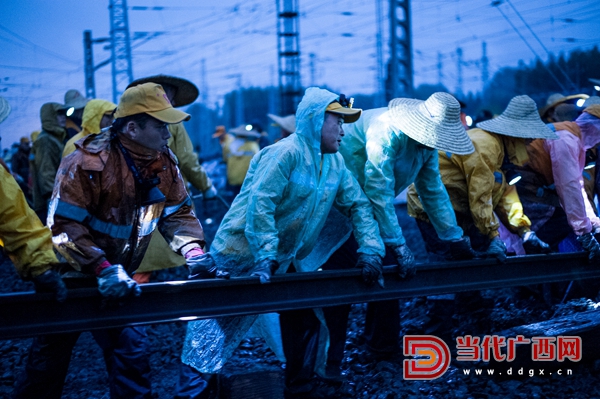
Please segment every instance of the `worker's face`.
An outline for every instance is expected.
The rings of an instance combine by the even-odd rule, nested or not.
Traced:
[[[101,120],[100,121],[100,129],[103,129],[112,125],[113,119],[113,118],[112,114],[108,113],[110,114],[104,114]]]
[[[323,126],[321,132],[321,153],[326,154],[336,153],[339,149],[344,132],[342,128],[343,121],[343,117],[332,113],[326,112]]]
[[[131,139],[148,148],[158,151],[167,151],[167,142],[170,137],[170,133],[168,129],[168,124],[152,118],[146,124],[143,129],[137,122],[129,122],[126,127],[128,135]]]
[[[67,126],[66,125],[66,115],[63,113],[61,113],[56,115],[56,118],[58,126],[63,127]]]

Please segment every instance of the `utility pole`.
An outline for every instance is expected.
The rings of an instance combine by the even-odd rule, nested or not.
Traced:
[[[385,95],[385,81],[384,74],[383,51],[383,0],[375,0],[376,14],[376,57],[377,55],[376,63],[376,85],[375,106],[380,107],[384,106],[386,102]]]
[[[246,123],[244,113],[244,104],[242,86],[242,76],[241,72],[238,76],[238,89],[236,95],[236,105],[235,114],[236,126]]]
[[[412,51],[411,28],[410,0],[390,0],[390,36],[391,58],[388,73],[388,100],[394,98],[411,96],[413,91],[413,74]]]
[[[86,98],[96,98],[95,87],[95,71],[100,68],[108,64],[111,60],[110,58],[95,66],[94,67],[93,52],[93,44],[106,42],[110,41],[110,38],[106,38],[92,39],[92,33],[90,30],[84,31],[84,37],[83,41],[84,45],[84,66],[85,82]]]
[[[442,56],[441,52],[438,52],[437,56],[437,60],[438,82],[439,85],[442,85],[443,77],[443,65]]]
[[[294,114],[301,95],[300,70],[299,20],[299,9],[298,0],[277,0],[277,10],[278,58],[279,82],[281,115]]]
[[[462,96],[463,92],[463,73],[462,68],[463,62],[462,58],[463,54],[462,48],[458,47],[456,50],[457,56],[457,84],[456,93],[458,96]]]
[[[487,46],[485,41],[483,41],[482,44],[482,55],[481,62],[482,84],[482,89],[486,87],[489,77],[489,61],[487,55]]]
[[[120,97],[125,88],[133,79],[131,53],[131,49],[126,0],[110,0],[109,8],[110,12],[110,31],[112,46],[111,45],[112,59],[112,75],[113,97],[113,102],[118,103]]]
[[[316,65],[315,66],[316,60],[316,56],[313,52],[309,54],[310,62],[310,74],[311,78],[310,83],[311,86],[316,86],[316,69],[315,71]]]
[[[202,92],[201,96],[201,100],[204,105],[207,106],[208,98],[208,89],[206,77],[205,61],[204,57],[201,61],[201,88]]]

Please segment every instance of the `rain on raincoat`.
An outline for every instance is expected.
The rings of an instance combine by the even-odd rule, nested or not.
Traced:
[[[360,248],[357,252],[385,256],[385,250],[368,200],[355,180],[345,167],[341,154],[320,154],[321,133],[326,106],[339,98],[329,91],[316,88],[309,88],[297,110],[297,128],[296,133],[262,150],[252,161],[242,188],[222,222],[211,246],[211,252],[217,263],[230,271],[233,276],[247,275],[255,263],[265,259],[276,259],[280,266],[276,273],[285,273],[292,263],[298,272],[315,271],[297,261],[307,256],[314,247],[332,207],[351,220]],[[196,321],[189,324],[181,360],[202,372],[214,372],[221,368],[255,320],[257,316],[243,316]]]
[[[227,171],[227,179],[229,184],[233,186],[238,186],[242,185],[249,168],[253,156],[259,152],[260,148],[258,143],[256,140],[248,139],[241,137],[236,137],[223,148],[224,159],[226,155]]]
[[[22,192],[14,178],[4,168],[0,167],[0,237],[1,243],[9,257],[14,264],[18,273],[23,279],[28,280],[41,274],[50,269],[52,264],[59,263],[52,249],[52,243],[50,230],[40,222],[36,214],[30,209]]]
[[[561,204],[567,216],[567,221],[577,236],[591,232],[595,228],[600,226],[600,220],[595,214],[585,191],[582,173],[585,166],[585,151],[600,144],[600,118],[587,113],[587,109],[573,122],[560,122],[551,124],[560,138],[553,140],[535,140],[527,146],[530,159],[529,167],[544,177],[547,185],[554,184]]]
[[[510,153],[509,158],[520,166],[527,161],[525,142],[521,139],[515,139],[488,132],[478,128],[466,131],[475,146],[475,152],[467,155],[459,155],[438,151],[440,173],[456,213],[466,216],[465,224],[460,227],[467,230],[469,224],[473,223],[481,233],[491,239],[499,235],[499,223],[496,214],[508,229],[514,233],[521,234],[530,230],[531,222],[523,212],[523,208],[515,187],[507,184],[505,176],[501,168],[505,155],[505,142]],[[409,215],[429,222],[428,216],[424,211],[414,185],[410,185],[407,195],[407,208]]]
[[[139,266],[153,231],[158,228],[169,243],[171,249],[179,253],[184,246],[193,243],[204,245],[203,230],[191,207],[191,203],[172,152],[156,152],[140,145],[120,134],[119,138],[130,153],[142,176],[147,178],[155,175],[161,179],[156,187],[166,196],[166,201],[146,206],[140,205],[141,198],[132,175],[121,152],[111,138],[110,131],[96,135],[91,135],[76,143],[77,150],[62,161],[58,174],[49,212],[48,221],[52,230],[54,245],[76,270],[92,274],[96,266],[106,260],[113,264],[122,264],[129,273],[133,273]]]
[[[455,214],[447,192],[440,177],[437,151],[426,147],[405,135],[400,129],[395,127],[387,107],[364,111],[357,123],[343,126],[345,133],[340,149],[347,167],[356,178],[373,205],[374,214],[379,226],[384,243],[391,247],[406,243],[395,212],[393,199],[414,182],[417,191],[428,214],[436,216],[431,220],[441,240],[453,240],[462,238],[463,232],[457,225]]]
[[[98,134],[101,130],[100,123],[103,117],[106,113],[114,111],[118,105],[108,101],[97,99],[92,99],[86,105],[82,117],[82,130],[68,140],[64,148],[62,156],[65,157],[75,151],[75,142],[91,134]]]
[[[59,167],[64,146],[63,142],[66,137],[66,130],[57,124],[57,111],[61,109],[62,105],[55,103],[46,103],[41,108],[40,113],[42,125],[42,131],[33,143],[32,150],[31,170],[33,186],[33,209],[38,212],[46,210],[50,198],[52,194],[56,174]]]

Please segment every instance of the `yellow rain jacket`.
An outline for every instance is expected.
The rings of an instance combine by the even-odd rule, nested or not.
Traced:
[[[258,142],[254,140],[250,140],[242,137],[236,137],[223,149],[224,157],[227,152],[227,178],[230,185],[235,186],[239,186],[243,183],[251,161],[254,155],[258,153],[260,150]]]
[[[104,115],[115,110],[117,105],[108,101],[97,99],[89,101],[85,107],[82,118],[82,130],[70,139],[69,139],[65,145],[62,156],[65,157],[75,151],[75,143],[82,138],[87,136],[90,134],[97,134],[101,132],[100,123]]]
[[[510,161],[515,164],[521,166],[528,160],[524,140],[499,135],[476,128],[466,131],[475,146],[475,152],[468,155],[459,155],[439,152],[439,167],[442,180],[448,192],[459,223],[466,232],[473,222],[479,231],[491,239],[499,235],[499,224],[494,211],[510,231],[521,235],[530,230],[531,222],[523,212],[523,208],[515,187],[508,185],[501,169],[505,155],[504,149],[506,144]],[[409,188],[407,195],[407,207],[409,215],[430,222],[425,212],[413,184]]]
[[[53,250],[50,230],[41,223],[35,213],[30,209],[22,192],[15,180],[4,168],[0,167],[0,242],[4,247],[8,255],[14,264],[19,275],[24,279],[28,280],[41,274],[50,269],[50,265],[58,262]]]

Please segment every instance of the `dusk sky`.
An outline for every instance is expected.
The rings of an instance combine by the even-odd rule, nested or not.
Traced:
[[[600,42],[600,3],[596,0],[509,0],[494,8],[489,0],[421,0],[412,2],[414,77],[415,85],[438,82],[438,52],[443,60],[443,84],[453,93],[457,88],[457,46],[463,49],[463,91],[479,91],[482,86],[480,61],[482,54],[482,41],[486,41],[490,77],[503,66],[516,66],[519,60],[530,62],[538,55],[545,60],[548,56],[544,47],[551,53],[568,52],[576,48],[589,49]],[[237,87],[240,74],[243,87],[277,84],[276,0],[249,1],[128,0],[131,38],[138,32],[162,32],[149,41],[132,41],[134,78],[160,73],[185,77],[201,87],[201,67],[203,59],[206,71],[207,103],[211,107],[222,101],[225,94]],[[63,102],[64,93],[73,87],[84,93],[83,30],[91,30],[94,38],[108,37],[110,28],[108,0],[4,1],[0,1],[0,95],[8,100],[13,112],[0,127],[3,148],[8,147],[20,137],[40,128],[39,109],[46,102]],[[376,90],[376,41],[375,0],[356,0],[341,2],[328,2],[317,0],[300,0],[300,46],[302,54],[302,85],[325,85],[348,94],[362,93],[369,94]],[[96,72],[96,97],[113,100],[109,65]],[[384,20],[384,62],[389,58],[389,1],[383,2]],[[98,43],[94,48],[95,64],[104,61],[111,54]],[[139,10],[141,6],[164,7],[163,11]],[[524,19],[542,43],[544,48],[525,26]],[[511,23],[518,29],[529,45],[514,31]],[[314,75],[310,66],[311,52],[314,60]]]

